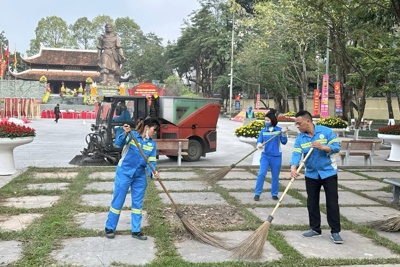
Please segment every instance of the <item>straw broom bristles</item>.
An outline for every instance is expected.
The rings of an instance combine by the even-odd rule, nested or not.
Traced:
[[[267,238],[271,223],[274,217],[274,215],[281,203],[284,197],[291,186],[295,178],[293,176],[290,181],[286,187],[279,200],[272,212],[267,219],[255,232],[240,243],[237,247],[233,249],[232,257],[241,259],[254,258],[259,258],[262,254],[263,248],[265,244]],[[312,152],[314,148],[310,148],[310,149],[300,165],[297,169],[297,172],[300,172],[306,161]]]
[[[378,230],[389,232],[395,232],[400,231],[400,214],[398,215],[391,215],[385,218],[385,219],[373,221],[367,224],[370,226]]]
[[[209,175],[208,178],[209,179],[213,181],[218,181],[222,179],[235,167],[241,162],[259,149],[257,148],[254,149],[237,162],[230,165],[231,166],[224,167],[219,170],[213,174]],[[269,142],[279,135],[281,132],[279,131],[272,137],[263,143],[262,142],[262,147]]]
[[[164,191],[167,195],[174,207],[177,215],[181,221],[185,229],[196,239],[202,242],[219,248],[226,249],[231,249],[227,245],[222,242],[222,239],[211,234],[206,233],[201,229],[192,224],[184,215],[182,211],[180,211],[166,187],[164,185],[160,177],[156,176],[157,181],[159,182]],[[136,139],[132,133],[133,132],[129,132],[130,135],[142,156],[153,173],[157,172],[146,157],[141,147]]]

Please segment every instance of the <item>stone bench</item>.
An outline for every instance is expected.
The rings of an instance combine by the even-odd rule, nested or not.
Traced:
[[[393,185],[393,196],[392,203],[396,203],[397,204],[399,203],[400,187],[400,179],[392,178],[386,178],[382,181],[384,182]]]
[[[181,150],[187,150],[189,145],[189,139],[155,139],[157,149],[157,153],[158,155],[177,156],[178,165],[180,166],[181,164],[181,159],[182,155],[188,155],[188,153]]]
[[[373,160],[374,152],[380,149],[380,146],[382,142],[381,140],[364,140],[345,140],[341,141],[341,149],[345,151],[339,151],[339,156],[341,157],[341,161],[342,165],[348,165],[348,158],[352,156],[364,156],[364,165],[373,164]]]

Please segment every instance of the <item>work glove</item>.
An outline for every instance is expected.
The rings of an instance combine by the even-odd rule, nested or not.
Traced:
[[[264,147],[262,143],[257,143],[257,147],[256,145],[257,149],[262,150]]]

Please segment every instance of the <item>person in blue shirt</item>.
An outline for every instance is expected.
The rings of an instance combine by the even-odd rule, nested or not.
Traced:
[[[131,225],[132,237],[141,240],[146,240],[147,238],[141,231],[142,211],[143,201],[147,185],[146,174],[146,169],[150,178],[158,177],[158,172],[153,173],[151,169],[147,164],[130,134],[130,131],[137,141],[154,170],[156,170],[156,157],[157,151],[155,142],[152,138],[159,128],[159,123],[157,119],[153,118],[144,119],[140,118],[134,131],[131,132],[131,127],[127,124],[123,124],[123,132],[115,138],[115,144],[123,148],[120,161],[117,166],[114,184],[114,188],[113,197],[105,226],[105,236],[108,238],[114,238],[121,211],[128,191],[130,188],[132,201],[131,212]]]
[[[282,128],[277,125],[278,121],[275,115],[275,110],[271,109],[265,116],[265,127],[261,130],[257,140],[257,148],[264,150],[261,154],[260,163],[260,168],[257,177],[254,193],[255,195],[253,200],[258,201],[263,190],[264,183],[268,168],[270,168],[272,177],[271,182],[271,195],[274,200],[278,200],[279,184],[279,179],[280,171],[282,163],[282,159],[281,144],[285,145],[288,141],[287,132],[287,127]],[[274,139],[270,141],[263,146],[262,144],[272,138]]]
[[[252,111],[252,106],[249,106],[247,111],[246,112],[246,118],[255,118],[255,114],[253,110]]]
[[[314,148],[309,157],[305,163],[305,180],[307,196],[307,205],[309,220],[310,231],[303,233],[302,237],[314,237],[321,236],[320,196],[321,187],[324,188],[326,199],[327,221],[331,229],[331,237],[334,243],[341,244],[344,242],[339,233],[341,231],[340,216],[338,200],[338,172],[335,154],[340,151],[340,142],[330,128],[319,125],[314,125],[312,121],[312,115],[307,111],[300,111],[295,116],[295,124],[300,132],[295,141],[290,164],[291,166],[291,177],[297,178],[300,175],[297,170],[303,155],[307,154],[310,149]]]

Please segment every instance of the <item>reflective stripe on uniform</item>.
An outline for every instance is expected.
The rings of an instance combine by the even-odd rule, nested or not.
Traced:
[[[142,210],[141,209],[137,209],[133,208],[131,210],[133,214],[142,214]]]
[[[114,213],[115,214],[120,214],[121,212],[121,210],[113,209],[115,208],[110,207],[110,212]]]
[[[156,162],[156,157],[151,156],[147,158],[149,159],[148,160],[151,162]]]

